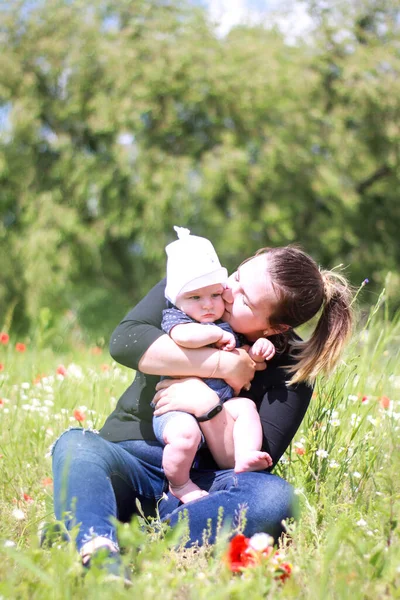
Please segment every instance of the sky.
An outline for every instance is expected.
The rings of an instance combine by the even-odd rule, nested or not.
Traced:
[[[199,0],[196,3],[206,7],[212,20],[218,23],[217,29],[219,34],[223,36],[234,26],[241,23],[263,23],[267,26],[277,24],[281,30],[285,33],[289,41],[295,41],[296,38],[303,36],[312,25],[312,21],[307,13],[305,3],[297,0]]]

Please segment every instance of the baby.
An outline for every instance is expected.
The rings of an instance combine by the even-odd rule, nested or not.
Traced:
[[[217,254],[209,240],[191,235],[188,229],[175,227],[179,239],[166,247],[167,257],[167,282],[165,294],[174,307],[163,311],[162,329],[179,345],[186,348],[198,348],[206,346],[213,346],[225,351],[230,351],[248,341],[235,334],[227,323],[220,321],[226,308],[222,296],[227,276],[227,270],[221,267]],[[153,426],[157,439],[165,446],[163,454],[163,467],[172,493],[184,503],[197,499],[207,494],[190,479],[190,469],[199,446],[204,440],[198,423],[212,418],[209,414],[196,420],[192,415],[181,411],[171,411],[153,418]],[[247,398],[233,398],[234,391],[224,380],[212,378],[212,373],[210,378],[203,380],[218,394],[220,405],[214,415],[224,406],[234,420],[233,432],[234,444],[235,471],[240,472],[266,469],[273,464],[268,453],[261,451],[262,441],[262,429],[255,403]],[[271,359],[275,353],[274,345],[265,338],[259,338],[249,350],[250,356],[257,362]]]

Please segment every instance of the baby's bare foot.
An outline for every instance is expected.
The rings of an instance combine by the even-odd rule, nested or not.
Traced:
[[[242,472],[263,470],[268,468],[272,466],[272,460],[269,454],[265,452],[259,451],[249,451],[238,457],[235,461],[235,466],[234,470],[238,473]]]
[[[208,495],[208,492],[199,488],[190,478],[184,485],[180,486],[173,486],[170,484],[169,488],[172,494],[176,497],[183,503],[187,503],[200,498]]]

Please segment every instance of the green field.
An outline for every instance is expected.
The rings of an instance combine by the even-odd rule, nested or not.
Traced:
[[[50,444],[69,426],[100,427],[133,374],[112,362],[106,349],[84,348],[69,354],[59,355],[28,340],[11,340],[0,345],[0,509],[0,599],[115,598],[213,599],[226,598],[371,599],[400,597],[400,551],[398,540],[400,446],[400,321],[388,321],[383,298],[363,327],[359,326],[342,364],[329,381],[319,380],[306,419],[277,470],[293,484],[300,503],[300,519],[294,524],[288,524],[292,540],[283,551],[293,567],[292,576],[284,584],[271,580],[267,563],[237,576],[229,572],[222,559],[227,543],[222,537],[216,547],[206,547],[198,551],[177,550],[175,533],[137,519],[120,529],[120,538],[126,549],[124,560],[132,568],[133,589],[124,589],[123,585],[104,583],[101,574],[92,573],[84,578],[78,557],[73,546],[59,540],[50,548],[40,549],[38,532],[42,523],[53,519]],[[16,351],[16,342],[26,342],[26,351]]]

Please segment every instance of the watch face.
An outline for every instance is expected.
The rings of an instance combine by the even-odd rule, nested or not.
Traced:
[[[222,405],[218,405],[212,409],[208,414],[208,417],[209,419],[213,417],[219,413],[222,409]]]
[[[211,419],[220,412],[221,412],[222,408],[222,404],[219,404],[213,408],[208,412],[201,416],[196,419],[200,422],[202,422],[207,421]]]

